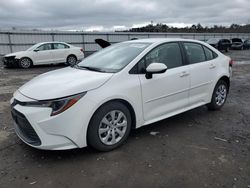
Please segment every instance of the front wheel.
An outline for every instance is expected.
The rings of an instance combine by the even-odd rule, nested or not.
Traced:
[[[19,67],[26,69],[31,67],[32,66],[32,62],[31,59],[24,57],[26,58],[21,58],[19,62]]]
[[[119,102],[111,102],[102,106],[96,111],[91,120],[88,128],[87,137],[88,145],[99,151],[109,151],[114,149],[120,146],[125,142],[129,135],[131,128],[131,116],[130,112],[126,106]]]
[[[214,89],[211,101],[211,103],[207,104],[208,109],[211,110],[218,110],[222,108],[225,103],[227,98],[228,90],[229,89],[227,83],[223,80],[219,80]]]

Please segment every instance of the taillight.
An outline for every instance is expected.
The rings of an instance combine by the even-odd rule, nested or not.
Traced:
[[[84,52],[83,48],[81,48],[80,51],[83,52]]]
[[[232,66],[234,63],[235,62],[231,59],[230,58],[229,65],[229,66],[233,67]]]

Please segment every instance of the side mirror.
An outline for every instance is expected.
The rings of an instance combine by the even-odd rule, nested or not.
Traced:
[[[166,72],[167,68],[167,66],[165,64],[161,63],[151,63],[146,69],[146,75],[145,75],[147,79],[151,79],[153,74],[160,74]]]
[[[37,52],[39,51],[39,49],[35,49],[32,51]]]

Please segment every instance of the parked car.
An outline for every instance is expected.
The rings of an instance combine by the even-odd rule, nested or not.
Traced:
[[[248,39],[244,41],[243,46],[244,49],[250,49],[250,39]]]
[[[17,90],[11,100],[11,110],[17,135],[27,144],[38,149],[61,150],[90,146],[101,151],[108,151],[118,147],[125,142],[132,128],[138,128],[206,104],[209,110],[219,110],[225,104],[230,84],[230,66],[232,60],[204,42],[193,40],[164,38],[166,39],[144,39],[128,41],[112,45],[91,55],[75,66],[68,67],[43,74],[30,81]]]
[[[214,47],[215,48],[221,51],[225,51],[228,52],[231,46],[231,41],[228,39],[211,38],[209,38],[211,39],[207,40],[207,43]]]
[[[84,57],[84,53],[82,48],[76,47],[66,43],[62,42],[42,42],[44,43],[39,43],[34,45],[25,51],[22,51],[9,54],[4,56],[3,61],[5,66],[8,67],[16,66],[17,65],[22,68],[29,68],[33,65],[50,64],[62,63],[66,63],[69,65],[74,65],[78,60],[82,60]]]
[[[243,50],[243,43],[242,39],[237,38],[233,38],[232,40],[231,38],[232,43],[231,47],[232,49]]]

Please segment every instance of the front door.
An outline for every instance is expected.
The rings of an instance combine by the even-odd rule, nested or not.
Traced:
[[[188,106],[188,94],[190,79],[188,66],[184,65],[182,56],[181,49],[178,42],[172,42],[163,44],[155,48],[144,57],[139,63],[139,70],[144,68],[140,68],[141,67],[147,67],[149,64],[157,62],[158,63],[164,63],[168,68],[166,72],[161,74],[154,74],[151,79],[147,79],[144,74],[140,74],[139,77],[141,85],[144,117],[145,121],[150,123],[151,121],[158,120],[176,113],[184,108]]]
[[[34,64],[47,64],[52,63],[54,62],[54,58],[53,53],[52,44],[50,43],[45,43],[47,44],[43,44],[34,50],[33,54],[33,58]]]

